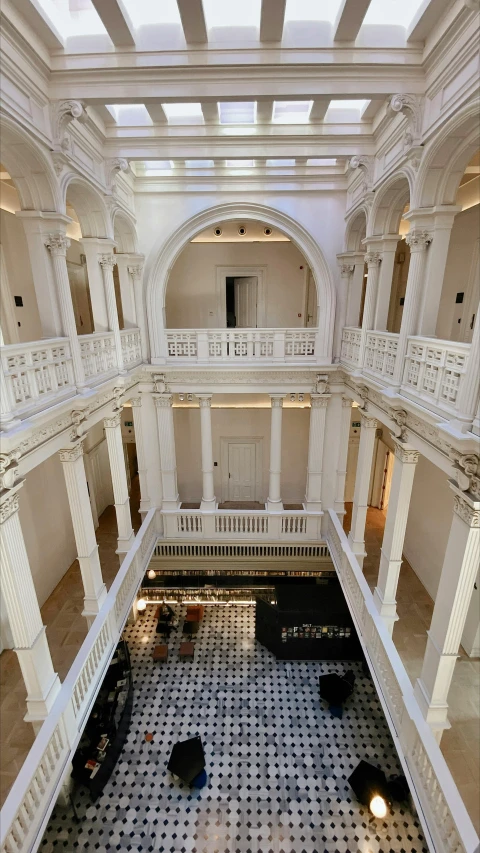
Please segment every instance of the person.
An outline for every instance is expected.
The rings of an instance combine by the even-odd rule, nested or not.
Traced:
[[[161,620],[169,623],[173,621],[175,615],[173,609],[169,605],[164,602],[161,609]]]

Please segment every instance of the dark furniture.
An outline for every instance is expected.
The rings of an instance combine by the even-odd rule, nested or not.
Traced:
[[[160,644],[155,646],[152,655],[154,662],[163,661],[168,661],[168,646],[165,644]]]
[[[130,659],[127,643],[122,640],[118,645],[107,670],[72,762],[72,776],[75,781],[88,787],[93,801],[98,798],[109,778],[123,747],[129,731],[133,702],[133,690]]]
[[[179,658],[186,659],[193,659],[194,655],[195,647],[193,642],[184,641],[180,643],[179,654]]]

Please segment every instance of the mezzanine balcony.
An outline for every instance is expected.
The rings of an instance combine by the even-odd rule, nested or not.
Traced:
[[[312,328],[221,328],[217,329],[166,329],[167,363],[176,364],[200,364],[245,363],[252,362],[264,364],[271,363],[315,362],[315,354],[316,329]]]

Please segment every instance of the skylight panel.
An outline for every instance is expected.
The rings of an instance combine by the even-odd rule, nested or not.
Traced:
[[[336,165],[337,161],[336,158],[311,158],[307,160],[306,166],[327,166]]]
[[[170,160],[166,160],[162,161],[150,161],[146,163],[145,170],[145,174],[150,176],[155,175],[161,175],[163,172],[174,169],[174,162]]]
[[[225,164],[227,168],[249,168],[254,167],[256,161],[252,160],[225,160]]]
[[[185,167],[188,169],[192,169],[213,168],[214,166],[214,160],[185,160]]]
[[[342,4],[342,0],[287,0],[285,12],[285,22],[292,21],[326,21],[333,24],[336,19],[337,15]],[[390,0],[383,0],[387,5]]]
[[[310,112],[312,107],[313,101],[275,101],[274,105],[272,121],[280,123],[294,123],[299,124],[308,122]]]
[[[329,110],[334,109],[351,110],[355,110],[360,113],[369,101],[367,100],[348,100],[331,100],[329,106]]]
[[[118,105],[106,105],[106,109],[110,112],[119,126],[137,126],[151,125],[152,121],[144,104],[120,104]]]
[[[294,167],[296,162],[295,159],[266,159],[266,167]]]
[[[142,26],[164,24],[176,24],[181,26],[181,20],[176,0],[161,0],[161,2],[153,0],[122,0],[133,26],[137,29]]]
[[[368,10],[363,21],[363,25],[372,25],[401,26],[407,29],[418,11],[424,0],[371,0]]]
[[[203,115],[200,103],[164,103],[162,107],[169,122],[203,122]]]
[[[218,104],[220,124],[251,124],[255,123],[256,115],[256,102],[221,102]]]
[[[203,5],[207,29],[218,27],[254,27],[259,28],[260,24],[261,0],[240,0],[240,2],[234,2],[234,0],[203,0]]]
[[[56,29],[65,38],[88,35],[108,35],[106,30],[91,0],[72,0],[39,0],[39,4]]]

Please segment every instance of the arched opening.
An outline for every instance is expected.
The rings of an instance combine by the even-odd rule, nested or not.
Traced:
[[[114,249],[116,264],[113,271],[120,328],[131,328],[138,325],[137,319],[133,286],[133,282],[127,267],[134,262],[137,252],[137,238],[134,222],[129,219],[125,213],[117,210],[113,215],[115,248]]]
[[[366,236],[367,220],[367,211],[362,208],[351,217],[347,222],[345,238],[345,250],[349,264],[354,266],[353,275],[350,279],[347,300],[346,327],[361,327],[362,323],[367,276],[367,268],[364,261],[365,249],[364,241]]]
[[[307,292],[306,266],[311,270],[311,280],[315,287],[313,305],[316,299],[317,337],[316,358],[328,364],[331,360],[334,322],[335,296],[331,275],[322,253],[317,244],[304,228],[284,214],[260,205],[243,203],[219,205],[195,216],[189,220],[166,241],[157,246],[151,254],[146,270],[147,294],[147,308],[149,317],[152,360],[164,358],[163,331],[174,319],[167,288],[171,274],[182,252],[190,246],[198,248],[199,244],[189,242],[204,231],[215,229],[221,223],[225,226],[235,223],[246,228],[246,233],[237,237],[242,238],[252,229],[260,226],[282,234],[284,239],[278,241],[277,245],[290,242],[297,253],[298,267],[303,266],[299,259],[304,258],[304,270],[297,269],[302,278],[304,305]],[[214,306],[204,310],[213,311],[213,318],[208,315],[209,321],[221,319],[218,306],[219,302],[215,302]],[[190,267],[191,290],[195,293],[195,276],[199,271]],[[298,325],[308,311],[304,309],[295,311],[303,316],[296,319]],[[272,310],[271,321],[266,320],[273,325],[276,321]],[[197,315],[196,328],[199,324]],[[225,326],[227,321],[225,310]]]

